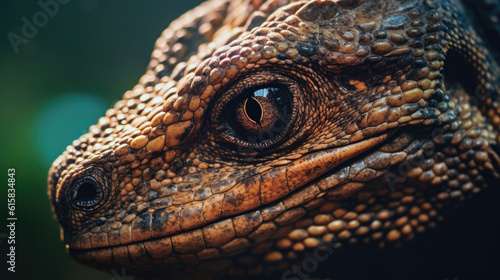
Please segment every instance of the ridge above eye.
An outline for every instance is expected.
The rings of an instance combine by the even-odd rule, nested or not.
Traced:
[[[284,135],[292,119],[293,111],[293,100],[292,95],[287,87],[277,84],[270,84],[251,88],[244,91],[226,104],[223,108],[219,117],[220,124],[222,125],[222,133],[228,136],[251,146],[256,145],[271,145],[279,141]]]

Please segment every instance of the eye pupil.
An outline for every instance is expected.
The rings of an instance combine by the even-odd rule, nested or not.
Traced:
[[[250,119],[258,124],[260,124],[262,117],[262,109],[261,104],[253,97],[251,97],[246,100],[245,107],[245,111],[247,115]]]
[[[88,176],[78,180],[71,186],[70,195],[71,202],[77,207],[86,208],[92,207],[99,203],[102,197],[102,193],[101,186],[93,177]]]

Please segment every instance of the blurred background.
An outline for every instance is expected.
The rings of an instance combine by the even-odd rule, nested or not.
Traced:
[[[79,264],[69,257],[59,239],[59,227],[52,215],[46,193],[46,176],[51,163],[72,141],[87,131],[124,92],[134,86],[146,68],[155,40],[169,23],[186,11],[199,4],[200,0],[167,1],[155,0],[144,1],[120,0],[70,0],[43,24],[26,43],[20,43],[16,52],[8,37],[11,32],[22,37],[23,18],[33,22],[33,16],[43,10],[36,1],[13,0],[2,2],[0,13],[0,94],[0,169],[2,184],[0,195],[0,258],[1,262],[0,279],[82,279],[105,280],[134,279],[118,270],[115,275],[106,274]],[[373,279],[374,275],[391,275],[390,279],[499,279],[500,247],[500,225],[498,221],[500,188],[496,187],[483,193],[462,208],[458,209],[435,230],[431,230],[406,246],[404,250],[367,250],[363,246],[360,251],[351,250],[337,260],[338,273],[359,279]],[[6,209],[8,168],[16,168],[16,273],[7,273],[6,257],[7,247]],[[331,265],[320,268],[324,275],[331,275]],[[419,275],[432,275],[432,277],[419,277]]]
[[[69,258],[59,238],[58,223],[53,219],[46,193],[47,172],[53,160],[75,139],[87,131],[89,126],[97,121],[113,103],[120,99],[124,92],[134,86],[145,70],[156,39],[170,22],[202,1],[198,0],[169,1],[153,0],[146,1],[116,0],[101,1],[95,0],[69,0],[52,16],[48,16],[45,25],[42,17],[36,19],[41,26],[26,43],[19,43],[17,54],[8,36],[11,32],[22,37],[23,17],[33,24],[33,16],[43,10],[37,1],[15,0],[3,1],[0,10],[0,98],[0,170],[2,182],[0,197],[1,212],[0,241],[1,279],[121,279],[128,279],[120,271],[115,277],[81,265]],[[7,168],[16,169],[16,273],[6,273],[7,231],[6,225]]]

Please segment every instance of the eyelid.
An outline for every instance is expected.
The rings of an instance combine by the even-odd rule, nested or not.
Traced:
[[[288,87],[293,94],[294,90],[299,88],[297,82],[294,77],[290,77],[289,75],[278,72],[266,71],[262,71],[258,73],[249,73],[246,75],[241,77],[236,81],[219,90],[221,92],[216,95],[214,101],[215,103],[211,110],[210,115],[212,118],[215,114],[219,114],[222,107],[235,98],[250,88],[256,88],[267,85],[278,85]],[[293,98],[299,97],[294,94]]]

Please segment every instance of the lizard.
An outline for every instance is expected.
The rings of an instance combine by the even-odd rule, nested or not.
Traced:
[[[500,141],[499,68],[486,41],[478,35],[461,2],[452,0],[298,0],[209,0],[172,22],[157,41],[146,72],[132,89],[56,159],[48,173],[48,194],[54,213],[61,226],[61,238],[69,254],[79,262],[107,271],[125,267],[131,275],[190,279],[244,275],[257,276],[285,270],[312,253],[324,253],[351,243],[375,243],[382,247],[411,240],[440,221],[445,211],[500,180]]]

